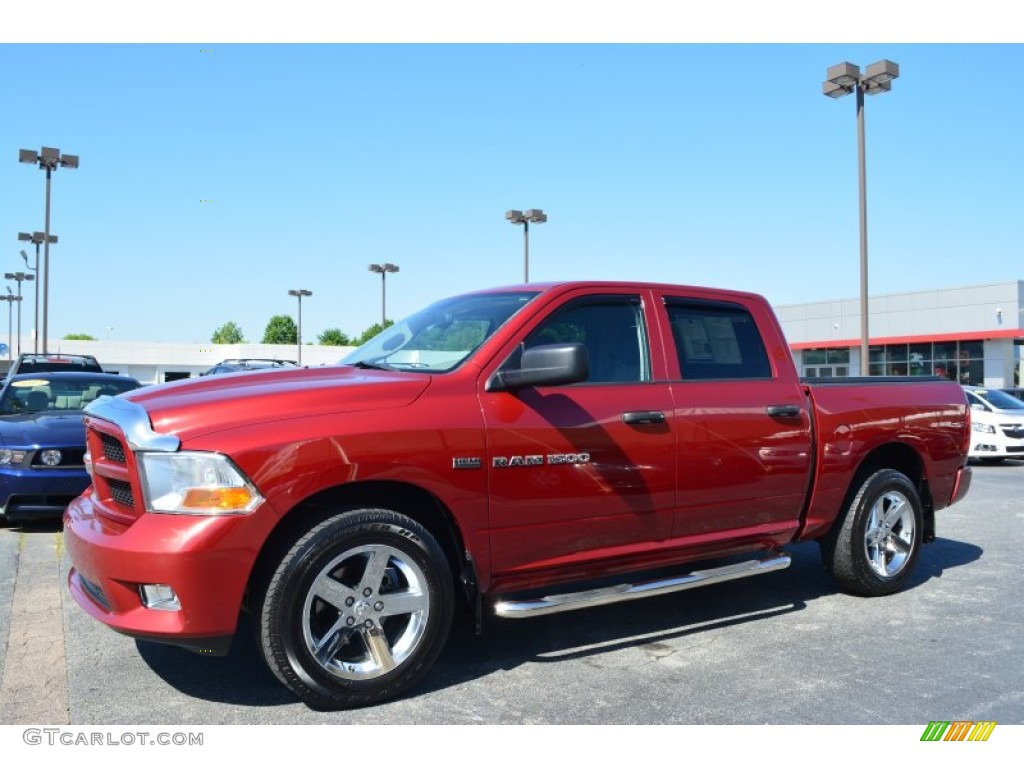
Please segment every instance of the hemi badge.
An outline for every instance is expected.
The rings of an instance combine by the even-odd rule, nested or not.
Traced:
[[[453,469],[482,469],[482,459],[473,457],[471,458],[453,458]]]

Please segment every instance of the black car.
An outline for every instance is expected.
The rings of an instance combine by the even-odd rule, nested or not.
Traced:
[[[0,524],[8,519],[26,519],[61,516],[68,503],[88,487],[89,476],[85,468],[85,431],[83,421],[83,408],[99,396],[115,396],[142,386],[136,379],[116,374],[72,372],[24,373],[8,378],[0,391]]]
[[[298,366],[295,361],[287,360],[252,358],[242,358],[238,359],[225,359],[201,374],[202,376],[243,371],[262,370],[277,368],[288,368]]]
[[[65,371],[89,372],[100,373],[104,371],[95,357],[90,355],[75,355],[55,353],[44,354],[22,353],[7,372],[7,379],[19,374],[30,373]]]

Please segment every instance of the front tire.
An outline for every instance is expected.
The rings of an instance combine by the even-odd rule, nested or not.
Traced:
[[[427,530],[409,518],[389,510],[372,509],[343,513],[314,526],[287,552],[270,579],[259,612],[259,641],[270,670],[307,704],[318,709],[343,709],[374,704],[396,697],[416,684],[428,671],[446,642],[452,619],[454,599],[452,573],[438,544]]]
[[[851,593],[868,596],[879,596],[898,591],[907,583],[916,565],[923,539],[923,508],[916,488],[906,476],[896,470],[886,469],[875,472],[865,480],[827,537],[820,542],[822,555],[826,569],[843,588]]]

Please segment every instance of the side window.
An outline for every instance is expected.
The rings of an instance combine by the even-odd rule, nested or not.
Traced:
[[[734,379],[765,379],[773,377],[771,367],[760,333],[752,316],[742,305],[726,302],[667,299],[666,305],[683,380]]]
[[[524,348],[530,348],[538,345],[576,342],[584,344],[587,350],[590,369],[587,383],[628,383],[650,380],[650,366],[640,298],[633,296],[601,296],[583,298],[571,302],[547,319],[526,338]]]

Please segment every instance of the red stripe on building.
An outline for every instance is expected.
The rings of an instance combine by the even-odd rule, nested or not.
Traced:
[[[1024,329],[1011,329],[992,331],[975,331],[969,332],[870,338],[868,343],[872,346],[898,344],[909,344],[935,342],[985,340],[1007,338],[1017,338],[1024,339]],[[791,343],[789,347],[793,350],[825,348],[859,347],[861,343],[860,339],[847,339],[845,340],[827,340]]]

